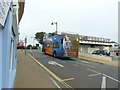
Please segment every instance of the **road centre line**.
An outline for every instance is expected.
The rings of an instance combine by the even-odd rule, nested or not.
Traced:
[[[61,80],[63,79],[61,79],[57,76],[51,71],[46,67],[38,61],[31,55],[28,53],[29,56],[37,63],[43,68],[51,75],[57,80],[63,84],[66,88],[71,88],[72,90],[72,87],[65,82]]]
[[[103,75],[115,81],[120,83],[120,81],[108,75],[104,74]]]
[[[75,64],[71,64],[77,67],[80,65]]]
[[[106,77],[104,75],[102,78],[102,82],[101,87],[102,89],[100,90],[106,90]]]
[[[78,64],[81,65],[88,66],[93,68],[97,67],[93,65],[89,65],[88,63],[83,63],[73,62],[78,65]],[[81,62],[82,62],[82,61],[81,60]]]
[[[84,63],[88,63],[90,62],[84,61],[80,61]]]
[[[119,83],[120,83],[120,81],[110,76],[103,73],[101,73],[91,69],[86,69],[92,72],[94,72],[98,74],[98,73],[103,75],[104,76],[108,77],[108,78],[113,80]]]
[[[92,65],[81,63],[79,63],[79,64],[91,67],[95,67],[93,68],[97,67]]]

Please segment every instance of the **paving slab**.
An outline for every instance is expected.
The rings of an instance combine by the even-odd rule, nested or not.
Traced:
[[[98,62],[98,63],[110,65],[115,66],[120,66],[120,61],[110,61],[97,59],[85,57],[79,56],[80,59],[84,59],[89,61]]]

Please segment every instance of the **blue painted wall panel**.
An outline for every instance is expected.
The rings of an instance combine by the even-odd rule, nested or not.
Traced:
[[[12,11],[9,11],[9,12],[5,25],[4,29],[1,31],[3,31],[2,34],[2,49],[3,47],[2,54],[2,58],[3,56],[2,61],[2,70],[3,68],[2,73],[2,87],[5,88],[9,86],[9,82],[8,84],[9,80],[8,82],[10,75],[9,67],[10,61],[10,43],[11,39],[12,27]]]
[[[3,56],[2,61],[2,88],[13,88],[14,84],[14,81],[16,73],[16,62],[17,58],[16,57],[17,51],[16,47],[17,41],[17,36],[13,36],[14,40],[14,55],[13,64],[13,68],[10,72],[10,57],[11,53],[10,55],[11,51],[10,53],[11,47],[11,37],[13,32],[12,29],[13,12],[14,11],[10,10],[9,11],[5,25],[3,30],[2,31],[2,49],[3,47],[2,52],[2,58]]]
[[[1,90],[2,86],[2,29],[0,29],[0,90]]]

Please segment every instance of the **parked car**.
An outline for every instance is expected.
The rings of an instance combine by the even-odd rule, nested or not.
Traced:
[[[110,54],[113,56],[120,56],[120,49],[114,49],[110,51]]]
[[[91,53],[93,54],[100,55],[104,55],[109,56],[111,54],[107,51],[109,50],[96,50]]]

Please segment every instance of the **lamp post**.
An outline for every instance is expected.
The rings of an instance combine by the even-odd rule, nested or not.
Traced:
[[[56,33],[57,35],[57,30],[58,26],[57,26],[57,22],[52,22],[51,25],[52,25],[56,24]]]
[[[27,39],[27,35],[25,38],[25,57],[26,55],[26,49]]]

